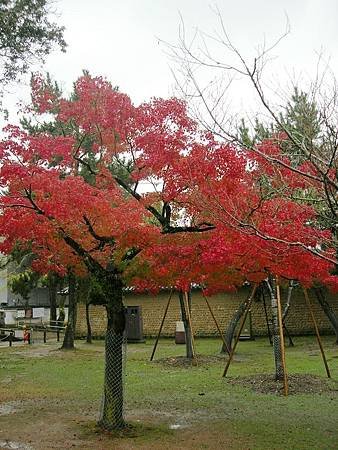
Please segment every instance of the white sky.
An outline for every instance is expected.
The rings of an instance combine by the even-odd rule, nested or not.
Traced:
[[[159,39],[173,43],[177,42],[181,14],[184,20],[186,30],[192,34],[194,26],[211,33],[217,28],[217,20],[210,7],[216,3],[206,0],[96,0],[59,0],[54,2],[59,14],[59,23],[66,27],[65,38],[68,44],[67,54],[55,52],[49,57],[45,68],[66,90],[70,90],[72,83],[81,73],[82,69],[88,69],[92,74],[105,76],[138,103],[152,96],[167,96],[171,94],[174,83],[169,67],[171,63],[164,51],[164,46],[159,43]],[[267,42],[273,41],[285,31],[286,15],[289,19],[291,30],[290,34],[273,53],[277,58],[273,64],[273,75],[281,80],[286,79],[286,73],[303,72],[310,75],[314,72],[317,61],[316,53],[324,48],[326,57],[331,57],[331,68],[337,70],[338,18],[338,2],[334,0],[266,0],[219,0],[217,4],[222,14],[225,24],[232,39],[245,55],[251,56],[255,49],[265,38]],[[10,108],[12,120],[15,120],[14,107],[15,102],[25,96],[25,88],[15,88],[5,99]]]

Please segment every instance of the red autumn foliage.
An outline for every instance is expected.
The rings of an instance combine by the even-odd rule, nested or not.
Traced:
[[[1,252],[8,253],[18,241],[23,245],[31,245],[37,257],[33,265],[40,271],[54,270],[63,271],[70,265],[83,273],[88,255],[104,268],[112,259],[129,281],[141,289],[156,289],[160,286],[172,284],[185,290],[191,282],[203,284],[211,291],[236,288],[246,280],[258,283],[270,273],[298,280],[307,286],[319,281],[337,289],[337,277],[330,275],[334,265],[330,261],[333,250],[326,246],[330,239],[329,233],[315,226],[315,212],[312,208],[288,199],[287,193],[313,186],[316,182],[301,177],[286,167],[277,169],[255,154],[249,159],[237,148],[220,143],[209,133],[201,132],[196,124],[188,115],[185,103],[176,99],[154,99],[135,108],[128,96],[115,89],[105,79],[82,76],[75,85],[75,96],[70,99],[61,99],[46,91],[41,80],[34,83],[34,105],[41,113],[52,112],[67,132],[65,137],[42,133],[32,136],[15,127],[7,127],[7,137],[0,145],[1,165],[0,183],[2,190],[1,234],[5,238],[0,247]],[[111,169],[112,162],[131,161],[128,181],[123,181]],[[265,154],[280,156],[280,149],[274,140],[262,143]],[[156,184],[157,191],[145,193],[136,189],[145,182]],[[85,253],[74,251],[65,240],[65,236],[71,237]],[[125,258],[133,248],[137,254],[132,265],[125,266]],[[87,182],[80,171],[84,168],[92,172],[93,180]],[[275,190],[271,196],[261,179],[267,180]],[[165,206],[170,206],[170,218],[164,214]]]

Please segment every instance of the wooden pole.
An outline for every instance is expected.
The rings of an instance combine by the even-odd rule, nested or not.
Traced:
[[[192,326],[192,322],[191,317],[189,305],[188,293],[186,292],[184,292],[184,296],[185,302],[184,302],[186,309],[187,316],[191,333],[192,352],[193,359],[197,358],[196,357],[196,351],[195,346],[194,335]]]
[[[152,361],[154,357],[158,343],[160,336],[164,323],[169,307],[173,292],[173,289],[171,289],[169,298],[166,306],[162,320],[158,333],[154,346],[150,359],[150,361]]]
[[[276,277],[276,282],[277,300],[278,322],[279,326],[280,342],[280,347],[283,369],[284,394],[286,397],[288,394],[288,382],[286,366],[285,350],[285,346],[283,330],[283,326],[282,313],[281,304],[280,287],[278,277]]]
[[[214,315],[208,300],[202,291],[202,294],[205,300],[211,315],[215,323],[217,329],[223,342],[225,348],[228,354],[230,355],[230,351],[227,344],[222,332],[220,328],[216,318],[215,315]]]
[[[251,306],[252,301],[258,286],[259,285],[255,284],[249,297],[245,312],[243,316],[242,321],[239,328],[233,347],[231,351],[223,373],[223,377],[225,377],[227,373],[229,367],[232,361],[240,335],[244,326],[249,310]]]
[[[310,312],[315,330],[317,339],[320,349],[322,357],[325,367],[328,379],[329,378],[331,378],[330,372],[327,361],[325,355],[319,332],[319,330],[317,324],[311,305],[310,299],[306,288],[303,287],[303,292]]]

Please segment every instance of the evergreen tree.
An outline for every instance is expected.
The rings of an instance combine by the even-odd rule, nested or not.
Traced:
[[[16,80],[23,74],[27,72],[32,64],[37,61],[43,62],[46,56],[52,51],[53,47],[58,46],[63,52],[67,46],[63,37],[64,27],[59,26],[49,18],[51,1],[45,0],[2,0],[0,3],[0,83],[4,85],[11,81]]]

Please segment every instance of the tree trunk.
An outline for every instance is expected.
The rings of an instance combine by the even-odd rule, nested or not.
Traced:
[[[76,282],[75,276],[70,272],[68,277],[69,285],[69,298],[68,315],[68,319],[63,343],[61,349],[75,349],[74,344],[76,323],[77,309]]]
[[[126,427],[123,415],[123,354],[124,344],[125,314],[122,295],[122,282],[118,273],[113,273],[107,272],[105,280],[102,280],[102,288],[107,302],[106,306],[107,312],[107,329],[105,343],[105,365],[104,388],[101,415],[98,425],[106,430],[114,430]]]
[[[184,299],[184,293],[180,290],[178,294],[179,295],[179,299],[181,312],[181,316],[184,326],[185,331],[186,353],[186,357],[192,360],[194,356],[192,338],[192,332],[188,318]],[[191,312],[191,296],[189,292],[188,297],[188,306]]]
[[[90,304],[87,300],[86,305],[86,317],[87,329],[87,333],[86,342],[88,343],[92,343],[92,333],[90,320],[89,307],[90,309]]]
[[[328,302],[326,301],[324,292],[322,288],[316,288],[314,289],[316,297],[319,303],[330,322],[332,326],[336,336],[336,343],[338,346],[338,318],[334,311]]]
[[[276,287],[275,284],[275,280],[272,279],[271,282],[267,282],[270,294],[271,301],[272,323],[272,334],[273,348],[275,364],[275,377],[276,381],[284,379],[284,373],[282,361],[281,348],[281,341],[279,331],[278,308],[277,304],[277,300],[275,292]]]
[[[294,346],[294,344],[291,335],[288,330],[286,326],[285,321],[289,312],[290,307],[291,305],[292,293],[294,286],[294,282],[295,281],[291,280],[288,287],[287,301],[284,308],[282,316],[283,327],[284,327],[286,335],[288,338],[289,342],[289,346]]]
[[[292,293],[294,287],[294,283],[292,279],[289,283],[288,290],[287,299],[283,312],[282,316],[283,322],[286,320],[289,310],[291,305]]]
[[[225,340],[229,350],[230,352],[232,348],[232,343],[237,326],[247,307],[248,302],[251,294],[249,294],[247,298],[240,304],[238,308],[233,315],[225,332],[224,335]],[[227,348],[226,350],[224,343],[222,346],[221,353],[227,353]],[[255,292],[255,297],[259,295],[260,295],[260,289],[257,289],[256,294]]]
[[[269,342],[271,346],[272,344],[272,340],[270,328],[270,322],[268,317],[268,313],[267,311],[265,295],[264,290],[264,285],[262,285],[261,292],[261,298],[263,302],[263,305],[265,318],[268,334]]]
[[[49,295],[50,307],[50,323],[51,325],[55,325],[57,318],[57,292],[58,282],[57,277],[54,273],[49,273],[47,279]]]
[[[229,351],[231,351],[232,347],[232,343],[234,336],[235,331],[238,324],[246,309],[247,305],[248,299],[245,299],[239,306],[239,308],[235,311],[224,334],[224,337],[228,347]],[[221,353],[226,353],[227,351],[224,344],[222,346]]]

